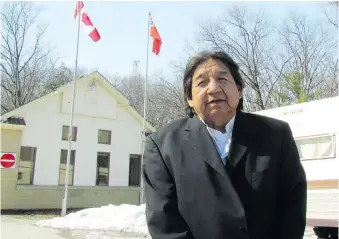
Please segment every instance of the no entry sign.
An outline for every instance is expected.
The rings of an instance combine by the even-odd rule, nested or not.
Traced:
[[[16,158],[16,154],[14,153],[1,153],[0,164],[1,164],[1,168],[15,168]]]

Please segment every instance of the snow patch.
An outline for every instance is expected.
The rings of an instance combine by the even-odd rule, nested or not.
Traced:
[[[66,215],[65,217],[58,217],[46,220],[41,220],[35,224],[39,226],[63,229],[78,230],[95,230],[116,231],[126,233],[134,233],[141,236],[149,236],[149,233],[147,227],[145,215],[145,204],[139,206],[133,205],[123,204],[118,206],[112,205],[105,206],[97,208],[90,208]]]

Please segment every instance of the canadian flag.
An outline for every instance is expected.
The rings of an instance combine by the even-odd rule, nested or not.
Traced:
[[[84,3],[82,1],[78,1],[76,5],[76,6],[74,14],[74,18],[76,21],[77,22],[79,16],[81,17],[80,22],[81,27],[85,30],[91,39],[95,42],[96,42],[101,39],[100,38],[99,32],[97,30],[93,25],[88,15],[87,16],[87,12],[84,7]]]

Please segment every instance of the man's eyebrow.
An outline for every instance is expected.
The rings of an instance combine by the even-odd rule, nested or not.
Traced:
[[[217,74],[222,75],[228,74],[231,72],[228,70],[223,70],[218,72],[217,73]]]
[[[215,74],[218,75],[226,75],[230,73],[230,71],[228,70],[223,70],[219,71]],[[199,74],[195,77],[193,78],[196,79],[202,78],[207,75],[207,73],[203,73],[205,72]]]
[[[201,73],[199,74],[195,77],[193,78],[197,79],[201,78],[207,74],[205,73]]]

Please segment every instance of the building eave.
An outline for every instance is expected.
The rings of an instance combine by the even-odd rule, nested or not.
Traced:
[[[25,129],[25,125],[8,124],[6,124],[8,123],[0,123],[0,127],[1,129],[16,130],[23,131]]]

